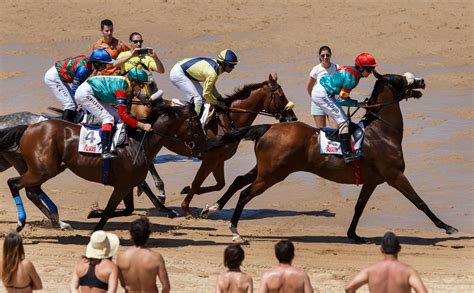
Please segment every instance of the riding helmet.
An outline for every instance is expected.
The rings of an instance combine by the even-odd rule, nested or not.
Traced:
[[[110,54],[104,49],[100,48],[95,50],[94,50],[92,54],[90,55],[89,59],[94,62],[105,63],[110,64],[115,62],[115,60],[111,58]]]
[[[217,58],[218,61],[225,63],[229,65],[235,65],[239,63],[238,59],[236,55],[232,50],[226,49],[222,51],[221,51]]]
[[[356,67],[374,67],[378,66],[378,65],[375,60],[374,56],[368,53],[360,53],[356,58],[355,63]]]
[[[128,78],[131,80],[136,81],[140,83],[148,83],[149,81],[149,77],[147,73],[143,70],[135,67],[136,68],[131,69],[128,74]]]

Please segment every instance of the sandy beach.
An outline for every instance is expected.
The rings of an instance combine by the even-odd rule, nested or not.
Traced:
[[[359,52],[370,52],[377,58],[379,72],[402,74],[407,71],[425,79],[427,87],[421,100],[401,101],[405,129],[403,145],[407,176],[418,193],[437,216],[461,232],[448,236],[397,191],[385,184],[378,187],[359,222],[358,233],[369,240],[370,244],[356,245],[345,238],[361,186],[336,184],[307,173],[295,173],[248,204],[239,223],[239,232],[250,241],[244,247],[246,254],[243,269],[253,277],[256,290],[263,272],[276,265],[272,247],[279,239],[291,239],[297,248],[294,266],[308,271],[314,288],[322,292],[341,292],[348,281],[356,272],[382,258],[378,247],[383,233],[390,230],[400,236],[402,247],[400,259],[417,269],[430,292],[474,292],[474,164],[473,160],[474,124],[474,31],[473,27],[474,5],[471,1],[298,1],[238,1],[144,0],[138,5],[133,1],[60,1],[6,0],[1,3],[0,50],[0,115],[21,111],[46,112],[48,106],[60,106],[43,83],[44,73],[60,58],[90,53],[92,44],[100,38],[100,19],[109,18],[114,22],[114,36],[127,43],[129,34],[135,31],[142,33],[146,46],[155,48],[166,69],[165,75],[154,74],[166,97],[179,97],[167,74],[176,61],[193,56],[216,56],[223,48],[230,48],[237,53],[241,62],[231,74],[221,76],[217,84],[221,93],[228,94],[244,84],[262,82],[275,71],[286,96],[296,104],[295,112],[300,121],[313,125],[306,87],[309,71],[319,62],[317,52],[320,46],[329,45],[333,51],[332,62],[350,66]],[[134,216],[111,219],[105,228],[121,237],[121,250],[132,245],[127,230],[131,220],[146,214],[154,225],[150,246],[162,253],[167,265],[173,292],[213,292],[217,274],[223,270],[222,257],[225,246],[232,241],[227,225],[236,202],[234,197],[223,210],[207,219],[168,218],[154,209],[146,196],[136,197]],[[27,258],[33,261],[43,281],[44,292],[65,292],[75,263],[83,253],[96,221],[85,218],[93,207],[104,208],[112,189],[77,177],[68,170],[42,185],[44,189],[57,204],[61,219],[73,226],[72,232],[53,229],[39,210],[22,195],[28,217],[23,234]],[[167,205],[180,213],[181,189],[191,183],[200,163],[183,160],[156,164],[157,168],[166,183]],[[17,218],[16,209],[5,180],[18,175],[12,168],[0,174],[0,232],[5,233],[15,228]],[[253,142],[242,142],[235,157],[226,162],[226,185],[255,166]],[[223,191],[195,196],[191,206],[195,215],[208,203],[214,203]],[[351,96],[359,98],[371,93],[375,78],[363,79]],[[257,118],[256,123],[276,123],[271,118]],[[207,178],[205,185],[214,184],[214,178]],[[172,154],[164,149],[159,155]]]

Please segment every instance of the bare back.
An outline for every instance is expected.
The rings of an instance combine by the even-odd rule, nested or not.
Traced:
[[[304,272],[290,266],[283,267],[281,266],[267,272],[263,275],[261,284],[258,292],[279,293],[292,292],[297,293],[301,292],[302,293],[313,292],[308,275]]]
[[[120,281],[122,285],[127,291],[140,292],[158,292],[158,288],[156,284],[156,277],[158,276],[163,285],[163,292],[169,289],[169,282],[163,258],[159,253],[147,248],[133,247],[119,254],[116,261],[120,271]]]
[[[217,280],[216,292],[221,293],[248,293],[253,292],[253,282],[251,277],[244,272],[236,271],[229,271],[220,274]]]
[[[369,278],[368,284],[370,292],[384,292],[388,293],[393,292],[411,292],[411,288],[409,280],[411,275],[414,271],[411,267],[403,263],[398,261],[388,260],[384,260],[368,268],[368,272]]]

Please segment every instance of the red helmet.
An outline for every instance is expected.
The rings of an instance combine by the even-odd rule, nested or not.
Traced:
[[[374,56],[368,53],[360,53],[356,58],[355,63],[356,67],[374,67],[378,66],[378,65],[375,60]]]

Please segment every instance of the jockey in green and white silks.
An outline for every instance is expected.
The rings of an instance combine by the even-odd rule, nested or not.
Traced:
[[[355,60],[355,66],[341,66],[333,75],[329,75],[322,77],[319,83],[312,89],[312,100],[329,116],[335,120],[339,128],[339,134],[344,161],[349,162],[359,158],[353,154],[351,149],[348,122],[348,118],[341,106],[358,106],[358,102],[350,98],[350,93],[358,84],[361,77],[368,77],[377,65],[375,59],[371,54],[365,53],[360,53]]]
[[[133,128],[137,127],[147,131],[151,131],[151,125],[147,123],[142,123],[131,117],[128,113],[127,102],[133,95],[133,89],[137,86],[142,87],[149,82],[149,78],[147,74],[144,70],[137,68],[133,68],[127,76],[96,76],[89,79],[78,88],[76,94],[76,101],[85,109],[101,121],[102,125],[102,130],[101,134],[102,142],[102,158],[107,159],[113,159],[118,157],[110,152],[112,129],[115,121],[121,120],[126,124]]]
[[[239,62],[236,55],[233,51],[226,49],[221,52],[216,59],[202,57],[190,58],[180,61],[174,65],[170,72],[170,79],[173,85],[177,87],[188,102],[194,101],[196,113],[200,114],[202,106],[206,102],[212,105],[216,105],[221,97],[215,86],[220,75],[225,72],[230,73]],[[204,120],[206,115],[203,113]],[[199,83],[203,82],[203,86]]]

